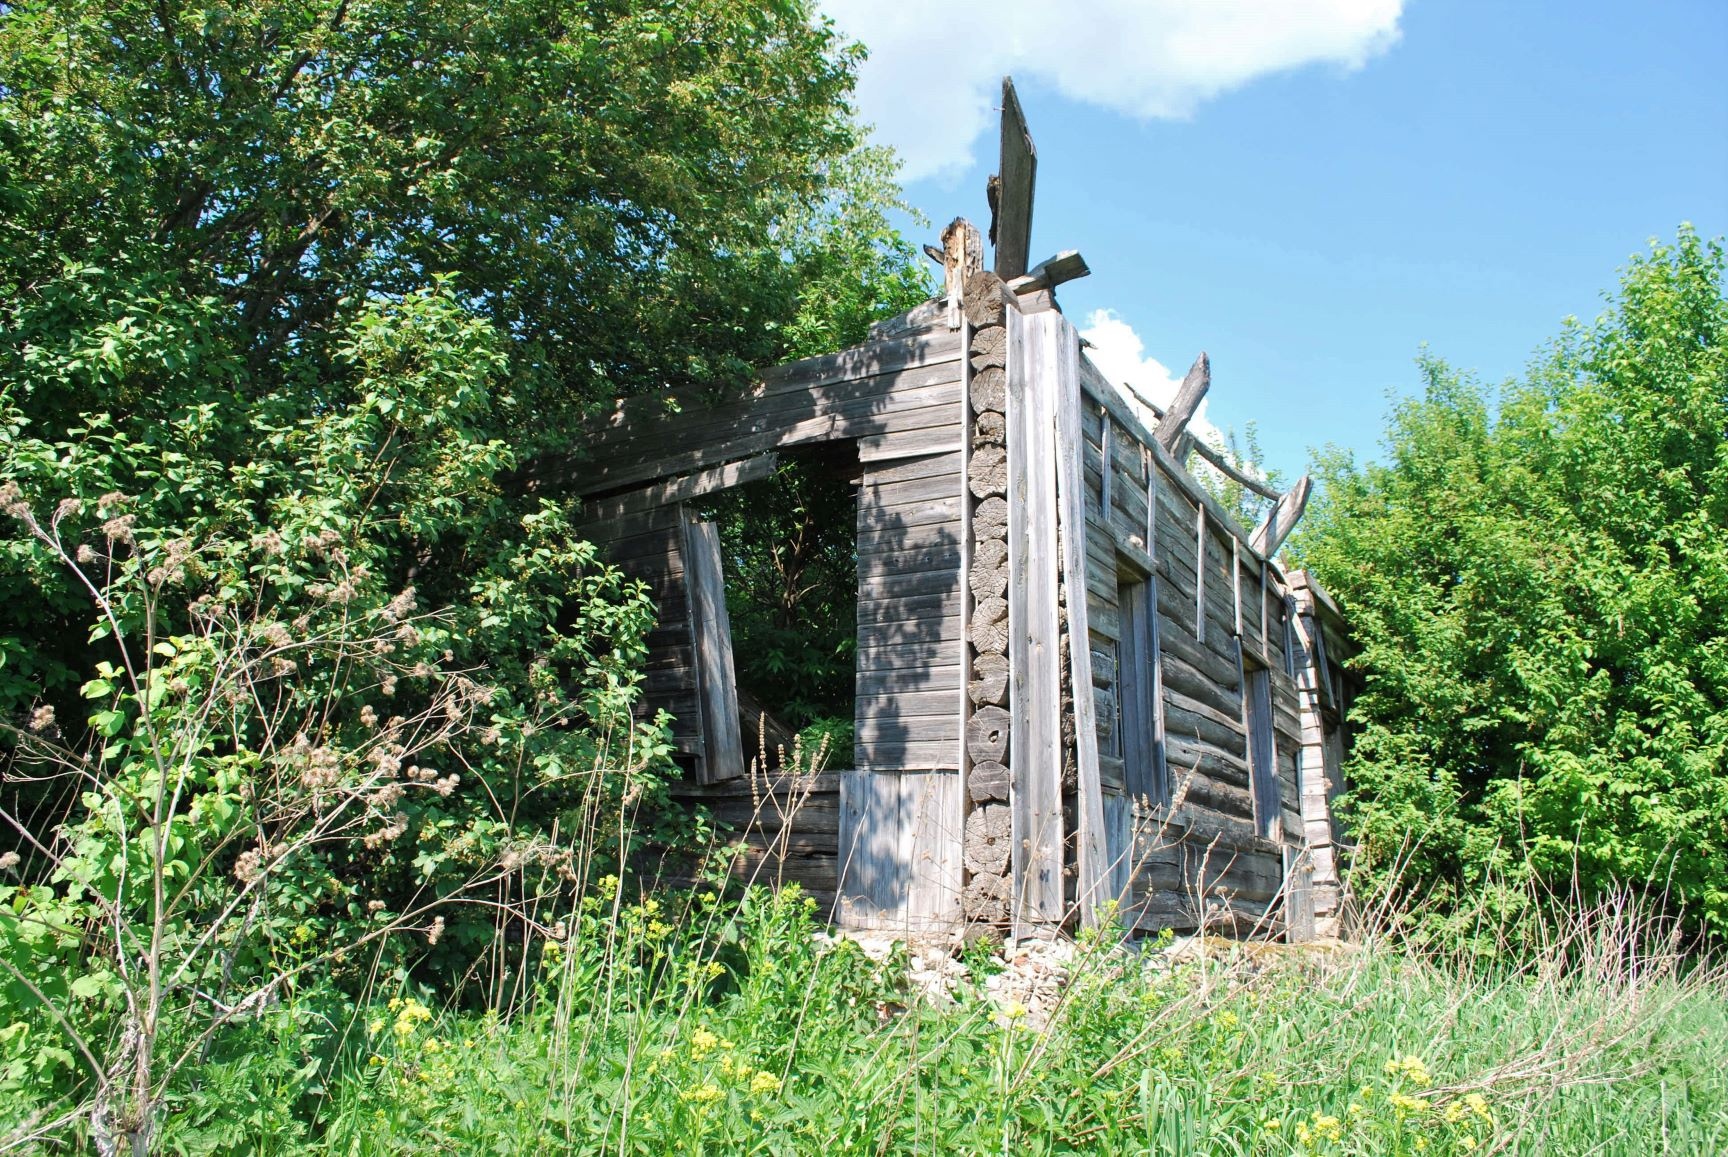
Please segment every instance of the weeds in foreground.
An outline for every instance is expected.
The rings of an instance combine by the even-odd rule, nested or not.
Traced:
[[[991,1004],[979,974],[1005,963],[977,958],[948,1001],[919,1001],[905,990],[903,957],[874,960],[851,941],[829,939],[795,886],[729,901],[704,893],[679,906],[666,896],[629,899],[616,879],[592,888],[565,939],[540,946],[535,994],[514,1017],[444,1011],[406,988],[345,1029],[325,1022],[306,1000],[268,1011],[185,1083],[163,1125],[163,1147],[180,1152],[743,1153],[1599,1154],[1706,1153],[1728,1150],[1728,997],[1721,972],[1651,948],[1651,926],[1626,905],[1606,904],[1584,915],[1523,966],[1407,954],[1385,945],[1291,951],[1210,943],[1202,961],[1185,964],[1096,937],[1076,950],[1069,987],[1039,1029],[1023,1007]]]

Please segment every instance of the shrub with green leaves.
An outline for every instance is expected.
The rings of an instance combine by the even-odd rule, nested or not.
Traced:
[[[923,285],[912,251],[887,225],[889,160],[861,149],[847,103],[856,53],[803,3],[325,0],[226,5],[30,0],[0,6],[0,486],[0,822],[0,1089],[20,1114],[71,1112],[98,1149],[144,1151],[193,1070],[237,1057],[291,1006],[315,1060],[334,1040],[311,1030],[388,978],[501,1009],[521,996],[525,957],[574,904],[579,879],[620,865],[646,825],[671,762],[659,722],[632,718],[653,605],[573,531],[578,507],[559,491],[587,413],[616,396],[682,386],[729,387],[804,344],[855,331]]]
[[[1728,929],[1728,305],[1723,298],[1723,249],[1686,231],[1628,267],[1612,310],[1592,326],[1571,325],[1521,380],[1494,392],[1436,359],[1423,360],[1427,392],[1395,409],[1383,462],[1359,464],[1340,451],[1320,462],[1321,493],[1293,549],[1343,604],[1357,638],[1366,690],[1355,706],[1356,750],[1345,771],[1353,790],[1348,814],[1365,851],[1362,888],[1395,883],[1451,902],[1488,889],[1512,917],[1526,904],[1528,877],[1554,885],[1569,904],[1617,881],[1640,883],[1720,932]]]

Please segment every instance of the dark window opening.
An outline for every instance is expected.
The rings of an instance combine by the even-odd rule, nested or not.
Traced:
[[[1278,835],[1282,800],[1276,762],[1276,749],[1273,726],[1270,670],[1263,665],[1244,658],[1244,721],[1247,732],[1251,783],[1256,829],[1265,838],[1276,839]]]
[[[1118,602],[1121,633],[1117,679],[1119,746],[1124,765],[1124,782],[1130,797],[1148,799],[1154,804],[1169,804],[1172,792],[1165,748],[1161,662],[1156,607],[1155,580],[1134,568],[1122,567],[1118,574]]]
[[[769,477],[728,490],[705,503],[706,514],[719,526],[743,739],[747,757],[757,752],[759,726],[766,722],[764,739],[770,752],[801,734],[809,751],[826,736],[831,766],[849,761],[853,742],[857,596],[857,451],[854,443],[844,441],[780,452],[780,463]]]

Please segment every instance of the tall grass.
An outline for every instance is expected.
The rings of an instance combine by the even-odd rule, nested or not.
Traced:
[[[904,955],[875,961],[852,942],[827,938],[796,888],[744,897],[631,898],[611,879],[594,887],[564,938],[541,948],[531,995],[513,1016],[443,1013],[406,988],[350,1025],[331,1025],[291,1003],[255,1026],[250,1044],[214,1058],[165,1124],[164,1141],[186,1151],[390,1153],[1257,1154],[1701,1154],[1728,1152],[1728,985],[1721,970],[1677,954],[1670,929],[1621,897],[1579,912],[1518,963],[1403,950],[1384,942],[1296,950],[1197,940],[1174,954],[1094,939],[1079,947],[1060,1003],[1041,1011],[989,1000],[983,982],[1003,961],[977,950],[948,1001],[921,1000],[906,987]],[[322,1069],[310,1061],[319,1034],[340,1044]]]

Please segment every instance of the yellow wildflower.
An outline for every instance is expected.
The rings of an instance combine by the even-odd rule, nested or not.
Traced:
[[[716,961],[710,961],[704,966],[704,970],[708,979],[715,979],[721,976],[725,970],[723,966]]]
[[[1343,1130],[1343,1124],[1337,1116],[1325,1115],[1316,1112],[1313,1117],[1313,1131],[1318,1137],[1335,1142],[1341,1141]]]
[[[1019,1020],[1028,1015],[1028,1008],[1016,1000],[1010,1000],[1003,1010],[1004,1015],[1010,1020]]]
[[[1272,1132],[1278,1132],[1282,1127],[1283,1122],[1281,1120],[1274,1118],[1262,1122],[1262,1127],[1265,1131]]]
[[[1485,1099],[1480,1093],[1470,1093],[1463,1098],[1464,1105],[1475,1115],[1486,1123],[1492,1125],[1493,1119]]]
[[[1217,1018],[1220,1025],[1226,1029],[1234,1029],[1239,1024],[1239,1018],[1234,1012],[1226,1010],[1219,1013]]]
[[[691,1050],[699,1058],[705,1055],[721,1043],[720,1037],[704,1027],[699,1027],[693,1033],[691,1039]]]
[[[1398,1092],[1389,1095],[1389,1102],[1397,1109],[1403,1112],[1418,1114],[1426,1112],[1431,1106],[1426,1099],[1411,1096]]]
[[[710,1083],[702,1085],[693,1090],[688,1090],[680,1095],[684,1099],[702,1105],[709,1105],[721,1099],[724,1094],[718,1086]]]
[[[770,1073],[763,1071],[758,1071],[750,1078],[749,1089],[751,1094],[760,1096],[777,1093],[780,1088],[780,1081]]]
[[[1460,1139],[1460,1145],[1467,1153],[1476,1150],[1478,1144],[1475,1138],[1467,1135]]]
[[[405,1000],[399,999],[390,1001],[390,1008],[396,1012],[393,1029],[396,1035],[406,1038],[413,1035],[418,1026],[431,1020],[433,1013],[416,999],[409,998]]]
[[[1413,1054],[1408,1054],[1401,1059],[1393,1058],[1385,1062],[1384,1070],[1389,1076],[1398,1077],[1417,1087],[1426,1087],[1432,1083],[1432,1078],[1422,1060]]]
[[[1429,1144],[1427,1136],[1419,1136],[1415,1138],[1414,1147],[1417,1151],[1422,1151],[1427,1149]]]

